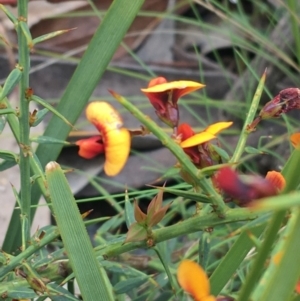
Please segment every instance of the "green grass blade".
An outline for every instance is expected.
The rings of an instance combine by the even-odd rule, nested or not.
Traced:
[[[254,288],[262,273],[264,268],[264,264],[269,254],[273,244],[277,236],[277,234],[281,226],[282,221],[285,215],[285,211],[280,211],[274,214],[270,223],[267,231],[265,240],[260,248],[255,260],[248,275],[247,280],[244,285],[239,296],[238,301],[248,300],[249,296]]]
[[[269,266],[265,273],[265,277],[262,278],[259,285],[256,289],[251,300],[256,301],[290,300],[294,291],[295,287],[300,275],[299,265],[300,267],[300,242],[299,238],[300,234],[300,209],[298,207],[293,209],[291,217],[277,247],[274,253]]]
[[[72,77],[60,102],[57,109],[71,124],[75,124],[76,121],[108,65],[113,55],[134,19],[144,1],[144,0],[125,0],[121,1],[114,1],[105,16],[100,26],[97,30]],[[3,249],[8,252],[17,249],[20,245],[21,239],[20,235],[21,231],[19,217],[19,213],[14,210],[3,245]],[[66,140],[71,127],[67,126],[59,117],[53,116],[43,136],[49,136],[61,140]],[[45,166],[49,161],[56,160],[62,148],[62,145],[56,144],[49,145],[43,144],[38,147],[37,154],[42,166]],[[40,188],[35,184],[32,189],[32,201],[31,205],[36,205],[40,197]],[[32,207],[31,218],[33,218],[36,209]]]
[[[213,295],[218,295],[229,280],[236,271],[250,250],[254,245],[253,241],[249,237],[249,236],[245,230],[239,237],[230,249],[226,255],[213,273],[210,279],[211,287],[211,291]],[[265,227],[265,224],[259,225],[253,228],[248,230],[249,231],[256,236],[259,236],[263,231]]]
[[[282,173],[286,181],[286,186],[284,190],[284,192],[289,192],[296,189],[299,184],[300,180],[299,176],[300,156],[300,149],[295,149],[292,153],[285,165],[283,170]]]
[[[83,299],[87,301],[102,300],[114,300],[111,286],[105,271],[100,265],[96,258],[93,248],[76,203],[63,171],[56,162],[49,162],[46,167],[46,175],[48,186],[56,221],[67,253],[74,273],[78,283]]]

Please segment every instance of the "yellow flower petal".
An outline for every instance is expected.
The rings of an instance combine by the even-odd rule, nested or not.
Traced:
[[[177,278],[179,283],[182,288],[192,296],[197,301],[213,301],[216,299],[210,295],[210,286],[208,278],[204,270],[195,262],[188,260],[183,260],[180,264],[177,271]]]
[[[109,131],[106,135],[105,148],[105,159],[104,170],[107,176],[114,176],[118,174],[123,168],[127,161],[130,152],[130,148],[131,136],[129,131],[125,128],[120,128],[122,129],[117,129]]]
[[[295,133],[290,136],[290,140],[294,148],[300,148],[300,133]]]
[[[121,116],[119,114],[109,103],[101,101],[97,101],[89,103],[86,109],[86,115],[88,120],[92,123],[100,130],[99,128],[105,127],[106,131],[111,129],[112,130],[119,128],[121,128],[123,124]]]
[[[204,132],[206,131],[196,134],[189,138],[181,142],[180,145],[182,148],[186,148],[195,146],[209,141],[216,138],[216,136],[208,132]]]
[[[212,133],[210,134],[216,135],[220,132],[226,129],[232,125],[234,123],[232,122],[217,122],[219,123],[215,123],[207,127],[204,131],[207,132]]]
[[[118,174],[122,169],[126,163],[130,151],[131,137],[130,133],[126,128],[122,128],[123,123],[121,118],[119,114],[109,103],[98,101],[89,104],[86,110],[86,114],[89,121],[93,123],[101,133],[104,145],[105,153],[105,160],[104,169],[105,173],[109,176],[114,176]]]
[[[170,90],[179,89],[187,89],[189,93],[199,89],[205,87],[205,85],[197,82],[191,81],[172,81],[174,82],[169,82],[156,85],[153,86],[148,88],[141,89],[142,92],[152,93],[163,92]]]

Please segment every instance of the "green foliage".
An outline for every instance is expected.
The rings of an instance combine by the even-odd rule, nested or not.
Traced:
[[[300,151],[297,147],[289,153],[287,158],[280,158],[283,165],[281,172],[286,182],[284,189],[275,191],[271,180],[256,175],[246,176],[232,170],[238,169],[254,172],[258,166],[253,159],[268,154],[275,158],[281,157],[272,147],[283,142],[287,135],[275,137],[262,136],[257,145],[250,144],[249,139],[262,119],[277,117],[300,106],[300,97],[290,99],[274,98],[271,107],[263,105],[258,118],[259,104],[265,92],[272,98],[268,85],[268,76],[277,81],[276,72],[282,72],[292,82],[297,83],[300,58],[299,20],[296,1],[289,1],[278,8],[253,0],[253,16],[248,16],[239,0],[233,11],[231,1],[182,1],[182,6],[188,3],[195,16],[194,21],[168,11],[154,16],[169,18],[185,24],[192,24],[202,30],[220,31],[232,40],[236,72],[241,75],[247,72],[248,76],[242,89],[232,99],[222,102],[198,95],[197,103],[205,107],[208,120],[202,120],[191,108],[196,102],[191,98],[178,105],[172,97],[184,88],[167,89],[167,103],[159,99],[161,92],[155,92],[155,108],[168,124],[173,124],[164,113],[172,107],[176,112],[183,105],[207,130],[214,107],[229,112],[234,119],[243,122],[241,129],[228,130],[226,134],[235,135],[236,147],[220,136],[220,143],[210,144],[199,143],[186,148],[181,147],[182,137],[177,126],[172,129],[172,135],[143,112],[144,105],[137,104],[133,97],[124,98],[121,91],[111,91],[111,102],[118,102],[143,125],[142,129],[134,131],[134,135],[154,134],[178,161],[175,166],[161,172],[161,179],[172,178],[177,181],[169,187],[152,186],[144,191],[136,191],[130,188],[120,195],[110,195],[105,188],[105,179],[87,175],[94,188],[99,191],[100,197],[88,201],[109,202],[115,209],[117,214],[85,221],[90,212],[80,214],[62,168],[55,161],[64,145],[71,145],[66,139],[106,69],[125,73],[132,77],[148,77],[108,66],[116,50],[137,14],[153,16],[152,12],[139,11],[144,0],[113,1],[88,46],[62,97],[55,108],[29,88],[30,52],[36,44],[62,34],[67,34],[71,29],[55,31],[33,39],[27,23],[27,1],[18,0],[18,16],[13,15],[6,6],[0,6],[17,31],[19,62],[7,77],[0,91],[0,134],[7,123],[19,147],[19,154],[0,149],[0,172],[18,165],[20,172],[21,192],[11,187],[17,203],[0,254],[0,297],[5,300],[19,299],[54,300],[132,300],[185,300],[184,293],[176,281],[178,263],[185,259],[197,260],[210,277],[210,294],[240,301],[300,300],[295,290],[300,277],[299,265],[300,261],[300,218],[299,175]],[[58,226],[47,226],[30,235],[31,223],[41,194],[43,194]],[[282,20],[291,27],[295,46],[283,49],[268,35]],[[227,26],[212,25],[203,20],[196,8],[196,3],[222,20]],[[270,121],[270,125],[279,124],[285,126],[289,135],[300,124],[297,119],[283,115],[280,119]],[[36,137],[30,136],[30,128],[38,125],[49,112],[53,114],[44,133]],[[214,57],[228,84],[234,88],[236,84],[228,75],[222,56],[215,51]],[[18,108],[10,104],[10,93],[17,85],[20,90]],[[265,33],[253,25],[262,13],[268,24]],[[97,223],[97,230],[92,244],[85,227]],[[136,55],[129,51],[134,59],[153,77],[153,72]],[[32,100],[42,106],[42,110],[30,112],[29,105]],[[191,152],[206,162],[214,162],[203,166],[195,162]],[[222,183],[219,170],[233,171]],[[74,278],[79,287],[80,295],[73,291]],[[91,3],[92,11],[84,13],[101,15]],[[272,64],[270,75],[264,70],[267,64]],[[201,58],[199,53],[199,73],[202,78]],[[250,60],[254,52],[259,59]],[[194,299],[203,300],[190,291]],[[37,151],[32,147],[32,143],[38,144]],[[150,202],[145,211],[144,201]],[[268,143],[261,142],[267,137]],[[199,279],[199,287],[204,286]],[[189,279],[194,276],[192,270]]]

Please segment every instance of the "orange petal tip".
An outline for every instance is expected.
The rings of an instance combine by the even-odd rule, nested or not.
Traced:
[[[183,260],[179,265],[177,272],[177,278],[180,285],[186,292],[193,296],[194,299],[198,301],[211,301],[216,299],[210,295],[210,287],[209,280],[205,272],[202,267],[195,262],[190,260]]]
[[[100,132],[104,131],[103,130],[107,131],[112,130],[119,128],[121,128],[123,124],[122,119],[118,112],[109,103],[102,101],[96,101],[89,103],[86,109],[86,115],[88,120],[95,125]]]
[[[208,132],[204,132],[206,131],[196,134],[189,138],[181,142],[180,145],[183,148],[193,147],[194,146],[199,145],[214,139],[216,138],[216,136]]]
[[[299,149],[300,147],[300,133],[295,133],[290,136],[290,140],[294,148],[295,148]]]
[[[228,122],[218,122],[211,125],[207,127],[204,131],[207,132],[212,133],[210,134],[216,135],[222,131],[230,127],[230,126],[234,123],[230,121]]]
[[[278,191],[282,191],[285,187],[286,185],[286,181],[282,174],[280,172],[274,171],[269,171],[266,176],[266,179],[274,185],[278,190]]]

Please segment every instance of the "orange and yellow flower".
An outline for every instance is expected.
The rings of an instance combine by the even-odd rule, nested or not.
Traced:
[[[216,154],[213,148],[208,142],[217,138],[217,134],[231,126],[233,122],[219,122],[209,126],[204,130],[196,135],[193,130],[188,123],[184,123],[180,124],[178,128],[178,136],[181,141],[180,144],[186,154],[190,157],[192,161],[197,167],[201,168],[213,165],[215,160]]]
[[[105,154],[104,172],[109,176],[115,176],[122,170],[128,158],[130,150],[131,138],[130,133],[127,129],[122,127],[123,123],[121,118],[117,111],[108,103],[100,101],[96,101],[91,103],[87,106],[86,113],[87,118],[98,130],[100,134],[97,136],[86,139],[82,139],[76,142],[79,147],[79,155],[84,158],[90,159],[104,152]]]
[[[142,92],[146,95],[156,111],[157,116],[165,123],[171,127],[174,128],[178,126],[179,118],[178,102],[179,98],[204,87],[206,85],[192,81],[177,81],[169,82],[163,77],[157,77],[150,81],[147,88],[141,89]]]
[[[179,265],[177,272],[177,278],[180,285],[183,289],[185,291],[191,295],[195,301],[214,301],[217,299],[212,295],[210,295],[210,285],[209,280],[205,272],[200,265],[193,261],[189,260],[183,260]]]

